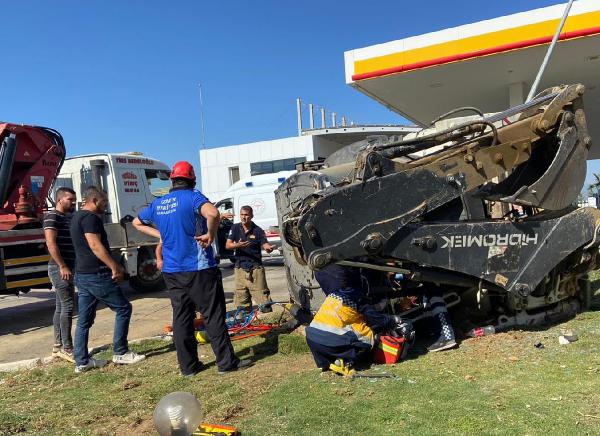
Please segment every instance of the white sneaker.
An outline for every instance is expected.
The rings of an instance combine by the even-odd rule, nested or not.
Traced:
[[[146,357],[145,355],[141,355],[134,352],[130,350],[122,355],[113,355],[112,359],[113,363],[118,364],[134,364],[139,362],[145,359]]]
[[[97,359],[90,357],[88,360],[87,364],[83,365],[76,365],[75,369],[75,373],[79,373],[87,371],[92,369],[105,367],[104,366],[109,362],[107,360]]]

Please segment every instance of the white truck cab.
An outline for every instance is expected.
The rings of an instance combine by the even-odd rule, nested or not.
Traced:
[[[282,171],[276,173],[257,175],[242,179],[234,183],[215,204],[221,214],[230,213],[234,215],[233,221],[227,220],[222,221],[217,235],[218,243],[218,253],[220,258],[232,258],[233,252],[225,249],[225,242],[231,225],[240,221],[239,216],[240,208],[245,205],[252,206],[254,215],[253,222],[265,231],[268,241],[277,247],[281,247],[281,240],[278,227],[278,221],[274,191],[290,176],[297,171]],[[278,256],[282,254],[276,249],[270,255],[263,251],[263,256]]]
[[[66,158],[53,188],[54,194],[59,187],[70,187],[76,192],[78,200],[82,200],[82,193],[88,186],[93,185],[103,188],[108,194],[109,203],[104,218],[105,227],[111,248],[112,255],[120,260],[129,275],[132,287],[141,291],[158,290],[165,288],[161,273],[156,268],[155,250],[158,240],[145,235],[134,229],[131,222],[143,208],[150,204],[153,200],[167,193],[170,187],[170,168],[164,163],[145,156],[137,152],[114,154],[93,154]]]

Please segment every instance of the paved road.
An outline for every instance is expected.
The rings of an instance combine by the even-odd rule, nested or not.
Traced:
[[[19,297],[11,296],[0,296],[0,363],[4,363],[50,355],[53,342],[53,330],[52,319],[54,311],[54,292],[46,290],[34,290]],[[130,325],[129,339],[143,338],[161,333],[165,325],[171,323],[172,313],[169,298],[165,292],[159,292],[140,294],[127,286],[123,286],[124,291],[133,304],[133,313]],[[265,260],[267,279],[274,301],[288,301],[288,294],[284,268],[280,259]],[[110,343],[112,339],[114,316],[110,310],[102,305],[97,314],[96,321],[90,332],[90,347]],[[223,280],[228,308],[232,307],[234,283],[232,266],[228,262],[222,266]],[[74,333],[76,319],[73,328]]]

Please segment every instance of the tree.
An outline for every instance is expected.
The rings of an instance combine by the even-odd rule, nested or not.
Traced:
[[[593,175],[595,179],[595,182],[589,185],[588,188],[588,194],[596,198],[596,204],[600,204],[598,200],[599,200],[600,196],[600,174],[598,174],[594,173]]]
[[[595,179],[595,182],[589,185],[588,190],[588,192],[592,195],[597,195],[599,190],[600,190],[600,175],[595,173],[593,175]]]

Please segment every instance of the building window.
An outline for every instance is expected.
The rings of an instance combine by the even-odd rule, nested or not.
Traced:
[[[240,179],[239,167],[230,167],[229,169],[229,173],[230,185],[232,185]]]
[[[297,163],[305,162],[307,158],[303,157],[295,157],[291,158],[278,160],[259,162],[251,163],[251,175],[268,174],[277,172],[282,171],[295,170]]]

